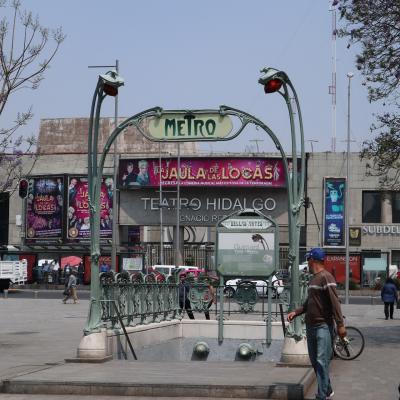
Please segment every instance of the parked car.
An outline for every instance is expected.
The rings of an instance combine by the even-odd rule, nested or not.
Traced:
[[[204,274],[207,272],[203,269],[202,269],[195,267],[179,267],[177,270],[180,276],[182,274],[189,275],[189,274],[195,277],[196,279],[200,274]]]
[[[175,265],[155,265],[152,267],[152,271],[157,271],[163,274],[167,277],[171,276],[175,271],[176,269]]]
[[[230,298],[234,296],[238,287],[242,281],[248,281],[255,285],[257,292],[259,296],[267,296],[267,292],[268,280],[265,281],[263,280],[245,279],[241,278],[238,278],[229,280],[225,283],[224,294]],[[273,294],[273,298],[279,297],[282,293],[284,289],[284,285],[282,280],[275,275],[272,276]]]

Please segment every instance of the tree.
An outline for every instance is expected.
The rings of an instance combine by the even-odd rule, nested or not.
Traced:
[[[40,24],[38,17],[34,17],[32,13],[22,9],[20,0],[0,0],[0,11],[3,17],[0,21],[0,122],[9,100],[16,93],[22,90],[37,90],[45,74],[65,37],[60,27],[51,32]],[[1,122],[0,129],[0,192],[14,189],[22,173],[22,151],[29,153],[36,143],[36,138],[32,135],[28,136],[18,135],[18,130],[25,125],[33,116],[32,105],[27,110],[19,112],[15,117],[14,122],[7,126]],[[48,50],[50,41],[54,42],[54,46]]]
[[[372,140],[364,141],[361,158],[371,160],[371,164],[367,164],[369,174],[379,176],[382,188],[400,189],[400,118],[399,114],[400,104],[399,90],[400,74],[400,0],[341,0],[339,8],[341,19],[344,25],[339,31],[340,36],[348,38],[348,47],[355,44],[360,50],[355,59],[356,66],[365,79],[364,83],[368,90],[368,96],[370,101],[382,102],[384,107],[389,107],[390,111],[376,115],[376,122],[371,127],[371,132],[376,135]]]

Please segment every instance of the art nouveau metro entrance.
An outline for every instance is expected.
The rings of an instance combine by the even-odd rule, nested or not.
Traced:
[[[274,132],[260,120],[248,113],[228,106],[222,106],[218,109],[194,110],[166,110],[156,107],[143,111],[126,119],[110,134],[102,154],[98,154],[98,138],[99,120],[102,102],[107,95],[115,95],[123,81],[117,73],[111,72],[99,77],[92,104],[88,146],[89,205],[91,213],[91,258],[92,262],[91,301],[85,334],[90,335],[99,331],[102,325],[101,318],[101,296],[98,260],[100,255],[99,238],[100,212],[99,213],[101,179],[106,156],[117,137],[129,126],[134,126],[148,139],[155,142],[218,141],[228,141],[238,136],[248,125],[253,125],[264,131],[272,140],[281,155],[288,192],[287,202],[289,233],[289,267],[292,271],[290,293],[290,309],[298,306],[300,302],[300,295],[298,263],[299,237],[299,214],[304,201],[304,182],[305,160],[303,130],[300,109],[294,87],[285,73],[271,68],[262,70],[263,74],[259,81],[264,87],[266,93],[278,92],[285,100],[289,113],[292,142],[292,155],[293,171],[300,171],[297,175],[290,173],[288,158]],[[297,125],[300,133],[300,160],[297,156],[296,131],[294,115],[289,98],[289,89],[295,97],[299,120]],[[289,329],[287,335],[291,337],[302,337],[301,322],[296,320],[293,329]],[[223,286],[223,278],[219,286]]]

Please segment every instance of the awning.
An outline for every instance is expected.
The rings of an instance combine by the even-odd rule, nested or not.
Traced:
[[[386,259],[378,258],[364,258],[363,272],[364,271],[386,271],[387,267],[387,261]]]

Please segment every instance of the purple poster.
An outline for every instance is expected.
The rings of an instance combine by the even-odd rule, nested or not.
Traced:
[[[86,177],[69,177],[68,186],[68,239],[86,239],[90,238],[90,216],[89,209],[88,186],[88,181]],[[100,195],[100,237],[105,239],[112,237],[112,216],[113,194],[113,180],[111,177],[103,178]]]
[[[63,193],[63,177],[53,177],[49,178],[29,178],[26,214],[26,239],[58,239],[62,238]]]
[[[235,187],[285,187],[286,183],[283,163],[281,159],[264,158],[180,158],[180,186]],[[132,189],[149,186],[156,187],[160,185],[160,177],[163,186],[176,186],[178,181],[178,166],[177,159],[161,159],[161,172],[159,166],[159,159],[120,160],[118,186],[123,189]],[[291,164],[289,160],[289,173],[291,173]]]

